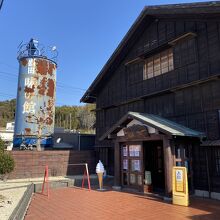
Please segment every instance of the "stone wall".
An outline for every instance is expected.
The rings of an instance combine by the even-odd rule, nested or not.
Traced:
[[[91,173],[95,173],[95,151],[84,151],[62,150],[49,150],[47,151],[43,151],[39,152],[33,151],[11,151],[11,155],[12,155],[15,161],[15,168],[13,172],[9,175],[8,179],[28,178],[43,177],[44,175],[45,166],[48,165],[49,171],[49,176],[55,176],[78,175],[82,175],[84,170],[84,166],[71,166],[68,164],[84,163],[88,163],[89,171]]]

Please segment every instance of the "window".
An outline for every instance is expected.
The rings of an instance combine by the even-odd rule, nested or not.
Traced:
[[[125,159],[123,161],[123,170],[128,170],[128,161],[129,160]]]
[[[128,146],[126,145],[124,146],[123,147],[123,156],[126,157],[128,156]]]
[[[140,160],[131,160],[131,171],[133,172],[137,171],[141,171],[141,169]]]
[[[140,156],[141,146],[139,145],[130,145],[129,148],[129,155],[133,157],[139,157]]]
[[[131,173],[130,174],[130,183],[131,185],[135,185],[136,183],[136,175]]]
[[[189,146],[178,145],[180,146],[175,146],[175,158],[176,166],[185,166],[187,169],[188,175],[190,172],[190,157]]]
[[[174,69],[173,60],[173,52],[172,48],[171,48],[164,51],[146,59],[144,66],[144,72],[143,79],[145,80],[165,73],[170,71]]]

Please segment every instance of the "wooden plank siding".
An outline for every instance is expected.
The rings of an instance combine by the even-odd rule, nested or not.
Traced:
[[[184,20],[180,18],[174,19],[156,19],[151,24],[146,26],[140,38],[136,40],[131,50],[126,54],[124,59],[117,67],[115,71],[111,74],[111,78],[103,84],[97,95],[97,120],[96,125],[97,133],[97,146],[104,146],[98,139],[98,138],[128,111],[136,111],[157,114],[194,129],[205,132],[209,139],[219,139],[219,126],[218,109],[220,109],[220,82],[218,78],[213,79],[197,85],[197,81],[201,81],[210,77],[220,75],[220,17],[213,19],[201,19],[197,20],[188,18]],[[174,70],[156,77],[147,80],[143,80],[143,61],[130,64],[126,66],[125,63],[135,58],[144,52],[150,51],[178,36],[187,32],[194,32],[197,36],[194,38],[179,42],[173,46],[174,60]],[[187,86],[187,84],[194,82],[196,85]],[[108,142],[110,147],[112,142]],[[155,95],[147,97],[151,94]]]
[[[213,146],[205,147],[194,146],[193,149],[193,153],[194,165],[193,170],[194,168],[194,183],[197,189],[202,190],[204,190],[212,192],[220,192],[220,148],[218,147]]]
[[[216,140],[220,139],[220,122],[219,118],[220,102],[220,17],[219,15],[214,18],[200,19],[191,18],[183,19],[184,16],[173,19],[171,17],[155,19],[149,24],[147,23],[138,38],[133,43],[132,48],[123,55],[124,59],[115,66],[108,80],[103,80],[96,92],[97,97],[96,102],[97,106],[96,117],[96,145],[99,159],[103,160],[108,173],[113,174],[114,143],[110,139],[100,142],[99,138],[114,124],[129,111],[143,112],[159,115],[198,131],[204,132],[207,136],[208,140]],[[197,189],[220,192],[219,184],[220,178],[220,165],[216,158],[218,154],[220,159],[220,152],[219,147],[207,147],[193,146],[193,164],[194,186]],[[134,60],[142,54],[153,50],[182,35],[188,32],[196,33],[196,37],[177,42],[173,47],[174,70],[150,79],[143,80],[143,70],[144,60],[140,60],[126,65],[129,61]],[[207,158],[209,162],[207,169]],[[100,146],[103,150],[99,150]]]

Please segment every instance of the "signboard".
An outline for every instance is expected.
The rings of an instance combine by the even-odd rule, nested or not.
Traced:
[[[145,184],[147,185],[151,185],[152,183],[151,175],[151,171],[145,171]]]
[[[137,138],[138,136],[138,138],[149,137],[149,135],[148,128],[146,126],[137,124],[133,124],[132,126],[125,128],[123,130],[126,138],[129,139]]]
[[[187,172],[186,167],[181,167],[177,166],[179,167],[173,167],[173,204],[185,206],[188,206],[189,204],[188,186]]]

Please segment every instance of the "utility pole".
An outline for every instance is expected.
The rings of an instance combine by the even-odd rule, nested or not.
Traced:
[[[64,128],[65,130],[66,122],[66,114],[64,114]]]
[[[4,0],[0,0],[0,10],[1,10]]]
[[[80,137],[80,131],[78,131],[78,151],[82,150],[81,149],[81,147],[80,144],[81,146],[80,140],[81,142]]]

